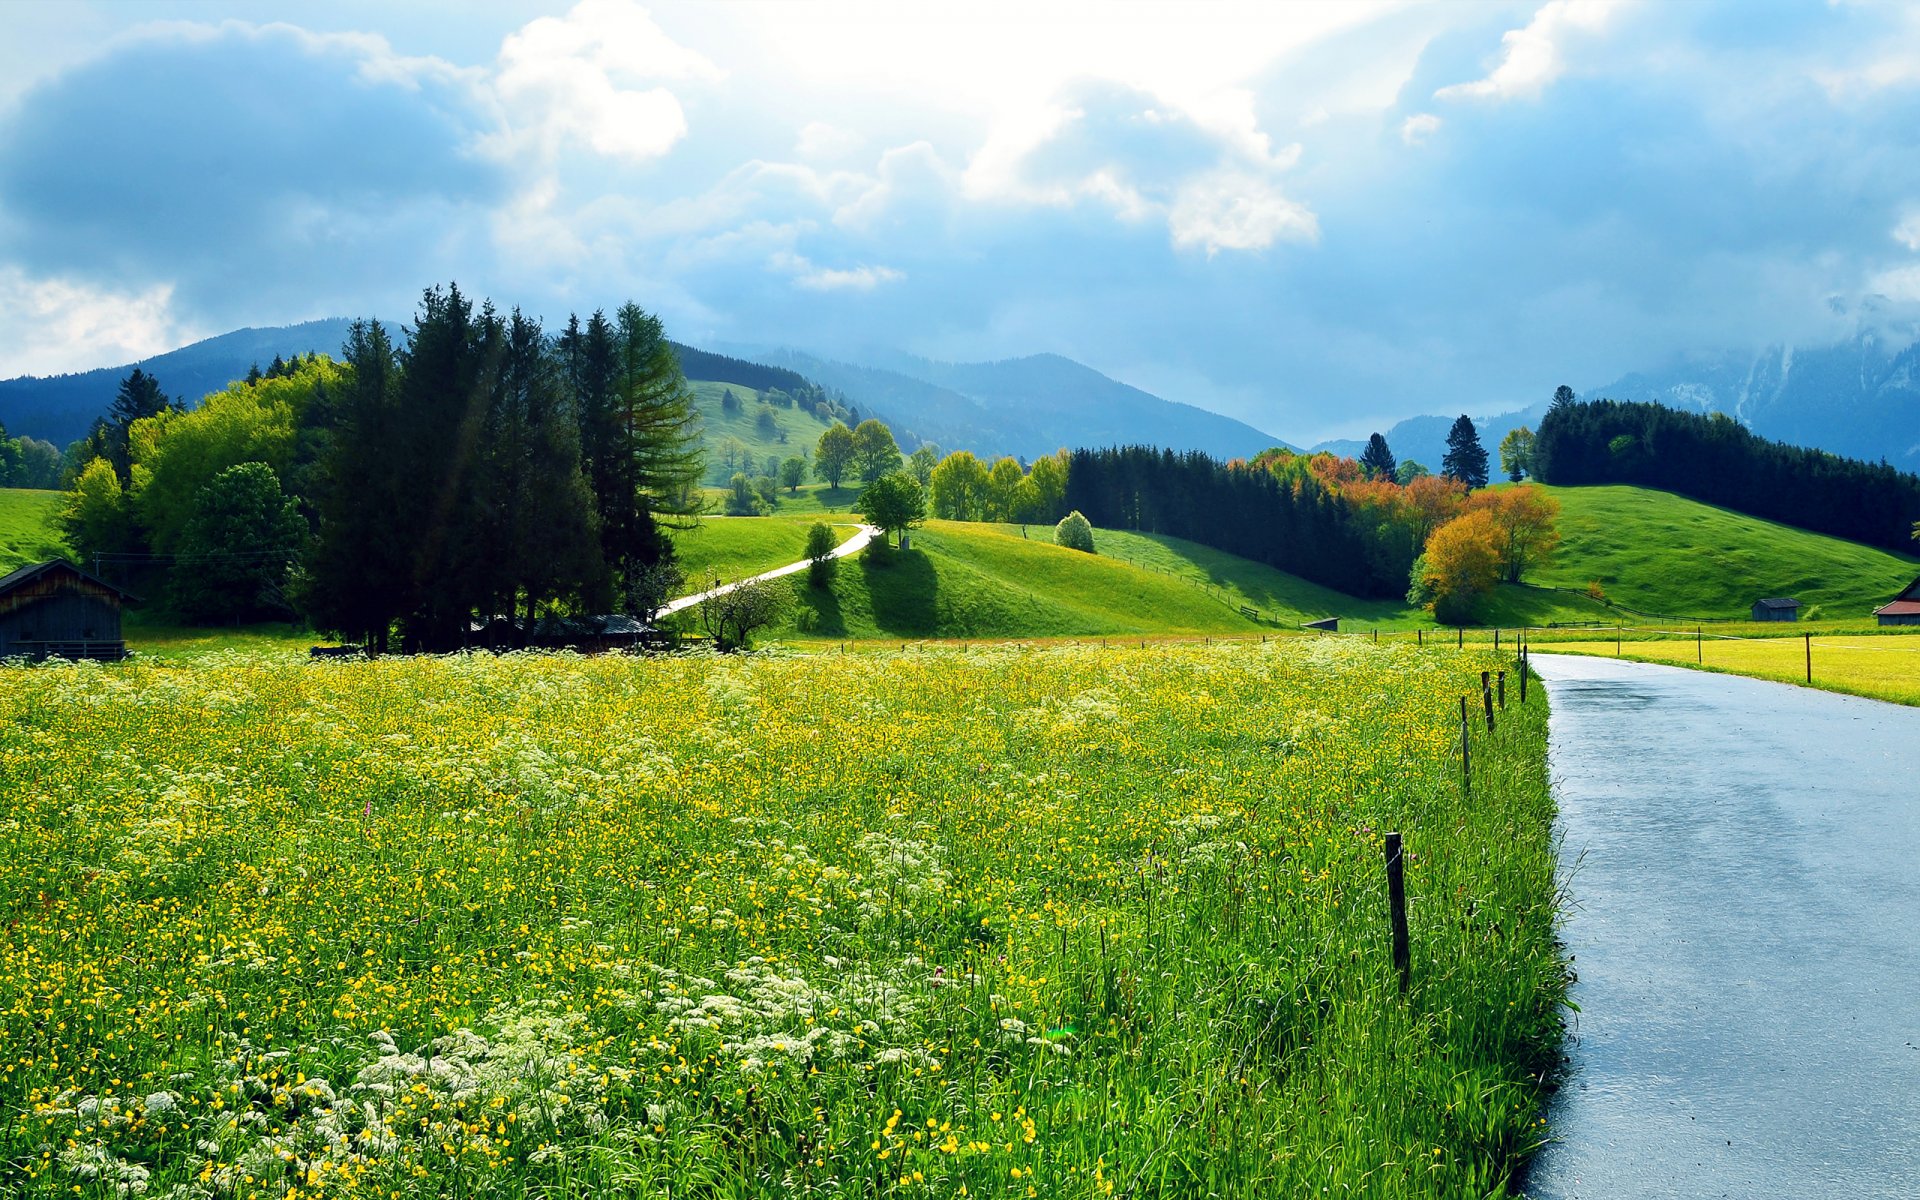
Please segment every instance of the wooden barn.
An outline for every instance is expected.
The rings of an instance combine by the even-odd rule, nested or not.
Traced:
[[[85,572],[61,559],[20,568],[0,578],[0,658],[27,658],[38,660],[54,657],[116,661],[128,656],[121,630],[122,607],[136,597]]]
[[[1898,625],[1920,625],[1920,578],[1916,578],[1892,601],[1875,610],[1878,623],[1883,626]]]
[[[1790,622],[1797,621],[1800,604],[1796,599],[1784,598],[1758,599],[1751,607],[1751,620],[1755,622]]]

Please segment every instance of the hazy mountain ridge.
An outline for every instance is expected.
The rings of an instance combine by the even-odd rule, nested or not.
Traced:
[[[338,356],[352,321],[342,318],[326,318],[285,327],[243,328],[128,364],[48,377],[24,376],[0,381],[0,420],[12,434],[30,434],[62,446],[85,435],[95,419],[106,412],[121,382],[135,366],[154,376],[168,396],[190,404],[244,376],[255,363],[264,369],[275,358],[317,352]]]
[[[1629,373],[1606,385],[1580,391],[1583,401],[1602,398],[1654,402],[1690,412],[1720,412],[1735,418],[1761,437],[1868,461],[1885,460],[1905,471],[1920,471],[1920,343],[1894,346],[1869,333],[1822,347],[1773,346],[1759,352],[1686,356],[1659,369]],[[1413,458],[1436,471],[1445,452],[1445,434],[1457,415],[1411,417],[1382,432],[1398,458]],[[1482,443],[1497,460],[1497,443],[1513,427],[1537,424],[1549,401],[1545,398],[1527,409],[1474,418]],[[1365,441],[1341,439],[1321,443],[1313,448],[1357,457]]]
[[[873,352],[868,363],[848,363],[820,358],[799,350],[735,347],[733,353],[794,370],[840,392],[861,408],[881,413],[917,440],[932,441],[947,450],[967,449],[979,454],[1015,454],[1029,458],[1065,447],[1140,444],[1199,450],[1221,458],[1245,457],[1282,442],[1273,435],[1209,410],[1165,399],[1113,379],[1092,368],[1054,353],[983,363],[945,363],[890,351]]]

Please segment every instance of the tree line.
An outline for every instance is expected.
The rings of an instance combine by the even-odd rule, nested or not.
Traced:
[[[1726,415],[1685,413],[1659,404],[1605,399],[1577,403],[1564,388],[1540,423],[1531,449],[1539,479],[1556,485],[1631,484],[1664,489],[1763,518],[1896,551],[1909,551],[1916,518],[1920,518],[1920,478],[1883,463],[1874,464],[1760,438]]]
[[[376,320],[355,321],[339,362],[318,356],[238,381],[186,413],[144,381],[129,387],[97,430],[62,517],[72,546],[111,576],[157,582],[180,615],[192,620],[243,620],[299,613],[315,625],[383,649],[395,638],[411,649],[456,649],[494,617],[529,620],[542,611],[618,611],[650,618],[681,582],[663,524],[699,509],[699,431],[693,398],[659,320],[633,304],[569,321],[557,335],[517,310],[505,314],[450,287],[427,290],[401,344]]]

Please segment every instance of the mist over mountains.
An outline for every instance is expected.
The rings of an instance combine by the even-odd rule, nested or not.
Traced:
[[[1920,343],[1891,342],[1881,334],[1863,333],[1847,341],[1820,347],[1773,346],[1752,354],[1729,353],[1684,356],[1658,369],[1633,372],[1602,386],[1576,390],[1583,400],[1604,398],[1661,403],[1687,412],[1720,412],[1737,419],[1758,436],[1867,461],[1885,461],[1905,471],[1920,472]],[[1412,458],[1437,471],[1454,413],[1411,417],[1382,432],[1399,459]],[[1551,399],[1550,394],[1526,409],[1484,416],[1472,413],[1483,444],[1492,452],[1508,430],[1537,424]],[[1365,446],[1364,440],[1334,440],[1313,447],[1356,457]]]
[[[1057,354],[1043,354],[987,363],[944,363],[886,350],[867,351],[861,364],[832,360],[794,349],[721,344],[714,351],[796,374],[844,395],[852,405],[889,423],[906,443],[933,442],[945,449],[1030,458],[1061,448],[1138,444],[1199,450],[1226,460],[1285,443],[1280,437],[1220,414],[1152,395]],[[1686,355],[1655,369],[1635,371],[1602,386],[1578,389],[1582,398],[1653,401],[1691,412],[1724,412],[1764,437],[1920,472],[1920,343],[1867,332],[1829,346],[1776,346],[1754,353]],[[29,434],[62,445],[84,435],[134,364],[157,377],[168,394],[190,403],[280,356],[339,352],[351,321],[331,317],[284,327],[240,329],[142,360],[68,375],[0,380],[0,420],[13,435]],[[1447,432],[1460,407],[1407,418],[1382,431],[1396,455],[1438,470]],[[1490,453],[1512,427],[1537,424],[1551,398],[1543,394],[1536,404],[1516,411],[1472,415]],[[1358,456],[1362,440],[1331,440],[1312,448]]]

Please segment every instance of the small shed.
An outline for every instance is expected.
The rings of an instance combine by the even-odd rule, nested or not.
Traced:
[[[21,567],[0,578],[0,658],[29,658],[37,661],[51,657],[116,661],[128,656],[121,628],[122,606],[137,599],[122,589],[88,574],[62,559]]]
[[[1875,610],[1878,623],[1883,626],[1898,625],[1920,625],[1920,578],[1916,578],[1895,599]]]
[[[566,649],[584,653],[621,652],[665,648],[672,641],[667,635],[634,617],[620,614],[548,616],[531,620],[500,617],[470,624],[469,633],[472,644],[498,650],[527,649]]]
[[[1338,620],[1336,616],[1303,623],[1302,628],[1310,630],[1329,632],[1338,632]]]
[[[1797,621],[1800,604],[1796,599],[1786,598],[1759,599],[1752,605],[1751,618],[1753,622]]]

